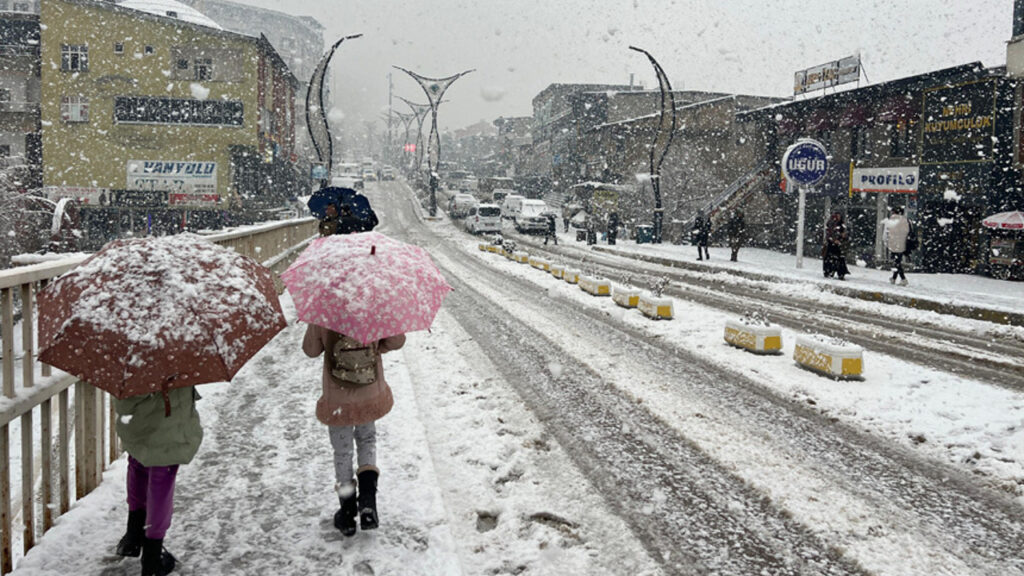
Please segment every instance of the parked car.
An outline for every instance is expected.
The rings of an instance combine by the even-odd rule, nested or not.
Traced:
[[[338,176],[332,177],[331,182],[331,186],[341,187],[353,189],[358,191],[364,189],[364,182],[362,178],[355,174],[343,174]]]
[[[513,223],[516,230],[522,232],[544,232],[548,227],[548,221],[547,214],[551,211],[544,201],[537,199],[524,199],[519,210],[513,218]]]
[[[466,230],[473,234],[499,232],[501,231],[501,211],[500,207],[494,204],[481,204],[472,206],[469,209],[465,221],[465,226]]]
[[[460,193],[453,195],[450,201],[449,212],[449,218],[458,219],[465,217],[468,214],[469,208],[478,204],[478,202],[475,197],[470,194]]]
[[[385,166],[382,170],[382,175],[381,179],[385,181],[391,180],[395,180],[395,171],[393,167],[389,166]]]
[[[512,220],[519,211],[521,209],[522,203],[525,199],[523,196],[514,194],[508,194],[504,199],[502,203],[501,216],[506,219]]]

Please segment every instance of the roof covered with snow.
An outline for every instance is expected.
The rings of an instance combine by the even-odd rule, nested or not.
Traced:
[[[159,16],[167,17],[220,30],[224,29],[213,20],[191,7],[175,0],[121,0],[117,3],[121,6]]]

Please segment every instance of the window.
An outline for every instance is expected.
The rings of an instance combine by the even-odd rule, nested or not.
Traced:
[[[83,97],[76,95],[71,96],[63,96],[61,102],[61,117],[64,122],[73,123],[85,123],[89,121],[88,98]]]
[[[6,158],[11,156],[11,150],[10,145],[6,144],[0,146],[0,158]]]
[[[900,120],[894,124],[890,125],[890,156],[896,158],[903,158],[912,157],[914,150],[914,135],[916,131],[916,122],[905,120]]]
[[[117,54],[123,54],[124,52],[124,44],[120,42],[114,44],[114,53]]]
[[[154,54],[155,50],[153,46],[149,45],[146,45],[144,49],[144,53],[148,55]]]
[[[116,122],[133,123],[183,124],[241,126],[243,122],[243,102],[142,97],[116,97],[115,101],[114,118]]]
[[[88,45],[71,45],[61,44],[61,70],[66,71],[81,71],[83,72],[88,70]]]
[[[194,69],[194,79],[198,81],[205,81],[212,80],[213,67],[212,66],[212,59],[208,58],[196,58],[194,61],[193,71]]]
[[[851,158],[863,158],[870,155],[869,144],[868,131],[861,127],[853,127],[851,130],[851,139],[850,154]]]
[[[7,103],[11,102],[11,90],[8,88],[0,88],[0,104]]]
[[[14,12],[31,12],[31,4],[28,2],[14,2],[12,8]]]
[[[0,0],[0,11],[5,11],[9,10],[9,0]]]

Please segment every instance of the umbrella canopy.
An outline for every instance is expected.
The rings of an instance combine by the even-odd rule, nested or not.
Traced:
[[[992,215],[986,218],[982,222],[983,226],[996,229],[1020,230],[1024,230],[1024,212],[1020,211],[1009,211]]]
[[[316,239],[281,276],[293,299],[300,320],[325,327],[358,340],[364,344],[391,336],[429,328],[450,287],[425,250],[375,232],[365,232],[346,235],[328,236]]]
[[[352,216],[360,221],[376,223],[376,216],[367,198],[353,189],[341,187],[326,187],[318,190],[312,195],[307,203],[311,213],[320,220],[326,218],[326,210],[328,205],[334,205],[339,208],[339,215],[343,212],[342,208],[347,207]]]
[[[175,236],[114,241],[41,291],[38,298],[40,351],[39,360],[72,374],[120,398],[204,383],[228,380],[286,324],[273,282],[273,273],[256,262],[190,233]]]

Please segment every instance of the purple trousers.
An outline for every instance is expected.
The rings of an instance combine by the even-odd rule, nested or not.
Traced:
[[[129,511],[146,509],[146,525],[145,534],[146,538],[163,540],[170,525],[173,512],[173,499],[176,475],[179,465],[152,467],[146,467],[129,455],[127,475],[127,500]]]

